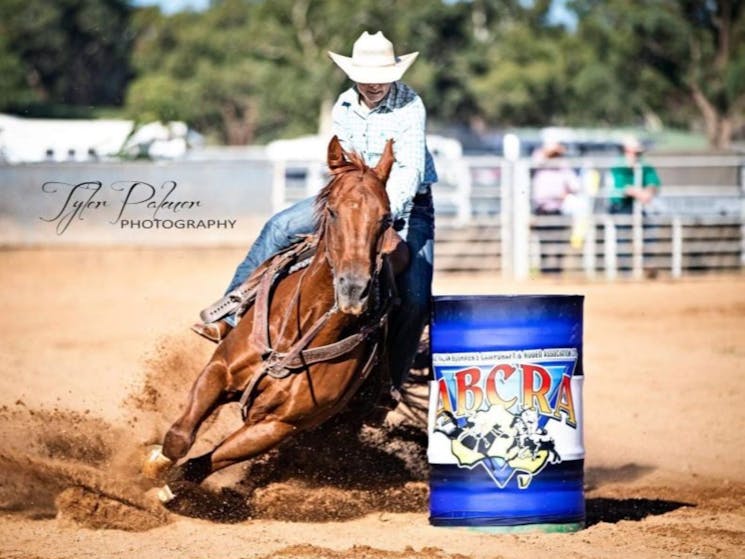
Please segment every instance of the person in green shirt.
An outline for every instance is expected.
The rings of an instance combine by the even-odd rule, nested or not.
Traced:
[[[632,214],[634,200],[638,200],[645,207],[659,193],[661,182],[655,168],[640,159],[644,149],[641,143],[635,137],[626,137],[623,144],[624,154],[624,162],[611,168],[610,175],[609,214]]]

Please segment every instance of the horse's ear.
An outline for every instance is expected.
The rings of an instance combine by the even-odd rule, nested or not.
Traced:
[[[327,160],[329,169],[332,170],[336,169],[347,164],[344,151],[338,138],[335,134],[329,143],[327,153]]]
[[[390,174],[393,163],[395,159],[393,152],[393,146],[394,140],[389,138],[386,143],[382,156],[375,168],[373,170],[374,172],[383,183],[387,182]]]

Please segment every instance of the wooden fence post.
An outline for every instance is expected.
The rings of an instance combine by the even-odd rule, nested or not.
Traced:
[[[501,164],[500,204],[501,254],[501,267],[502,277],[509,280],[513,278],[513,201],[514,163],[504,159]]]

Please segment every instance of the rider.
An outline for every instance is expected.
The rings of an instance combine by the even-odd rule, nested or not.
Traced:
[[[425,143],[426,110],[421,99],[408,85],[398,81],[417,57],[417,52],[396,57],[392,43],[379,31],[373,35],[364,31],[354,44],[351,58],[330,52],[330,57],[355,84],[339,96],[332,110],[333,132],[340,140],[344,149],[359,153],[368,165],[374,166],[381,156],[387,139],[394,139],[395,162],[387,186],[395,228],[408,245],[411,257],[409,267],[396,278],[402,305],[391,316],[388,339],[395,340],[389,347],[390,373],[393,386],[397,389],[406,378],[416,353],[420,336],[428,320],[433,269],[434,219],[431,186],[437,179],[434,163]],[[243,261],[238,266],[227,293],[240,286],[260,264],[277,252],[295,243],[298,235],[312,233],[314,226],[314,198],[307,198],[274,215],[265,225]],[[196,332],[214,341],[220,341],[236,323],[232,315],[215,323],[193,325]]]

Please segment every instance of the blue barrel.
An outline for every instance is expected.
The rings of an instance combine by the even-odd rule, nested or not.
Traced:
[[[430,523],[437,526],[470,526],[489,531],[517,531],[532,529],[547,531],[572,531],[584,528],[585,508],[583,487],[584,457],[582,418],[582,318],[583,296],[570,295],[519,295],[511,296],[435,296],[430,329],[434,379],[430,385],[428,458],[430,465]]]

